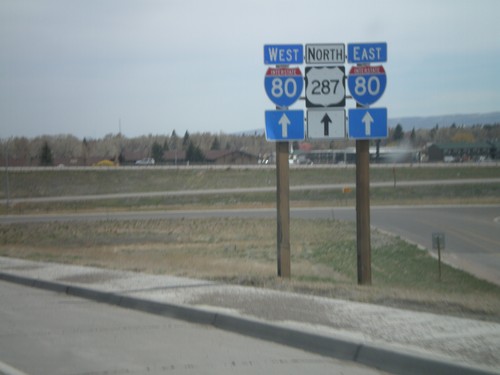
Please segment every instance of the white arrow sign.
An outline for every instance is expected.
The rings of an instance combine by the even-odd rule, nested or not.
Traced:
[[[287,138],[288,136],[288,126],[289,126],[291,122],[284,112],[278,123],[281,125],[282,129],[282,136],[283,138]]]
[[[371,134],[371,125],[374,121],[373,117],[371,116],[369,112],[365,112],[367,113],[363,116],[362,121],[365,125],[365,134],[366,136],[370,136]]]

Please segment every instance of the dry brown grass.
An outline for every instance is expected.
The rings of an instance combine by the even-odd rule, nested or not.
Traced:
[[[425,252],[396,238],[376,231],[372,232],[372,257],[373,287],[359,287],[356,282],[355,224],[330,220],[291,220],[292,280],[282,280],[276,277],[276,234],[275,219],[214,219],[80,222],[0,225],[0,255],[13,257],[161,274],[195,277],[233,283],[300,292],[382,304],[500,321],[500,288],[477,279],[463,272],[447,267],[443,267],[443,282],[437,282],[437,262]]]

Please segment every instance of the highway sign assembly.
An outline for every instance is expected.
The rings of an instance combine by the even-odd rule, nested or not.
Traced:
[[[376,63],[387,62],[387,43],[354,43],[348,44],[348,56],[347,54],[348,63],[355,64],[363,64]]]
[[[307,111],[307,138],[320,140],[327,139],[344,139],[346,135],[345,125],[346,125],[345,109],[329,109],[325,110],[313,109]]]
[[[269,110],[265,112],[266,136],[266,140],[271,141],[286,141],[305,140],[304,114],[304,110]]]
[[[305,58],[306,64],[345,64],[345,44],[306,44],[305,49]]]
[[[305,71],[306,99],[306,108],[323,107],[341,107],[345,106],[345,66],[325,66],[323,67],[306,67]]]
[[[348,114],[348,135],[350,139],[354,139],[363,140],[387,138],[388,133],[387,122],[387,108],[357,108],[355,109],[349,109]]]
[[[288,65],[303,64],[303,46],[300,44],[291,44],[283,45],[279,44],[277,45],[264,45],[264,64],[269,65]]]
[[[265,111],[266,140],[276,142],[277,239],[278,276],[290,278],[290,261],[291,257],[290,234],[289,177],[289,141],[303,141],[306,137],[313,140],[346,139],[346,129],[348,138],[356,140],[356,217],[357,267],[358,285],[370,285],[372,281],[371,271],[370,202],[369,166],[370,162],[369,145],[372,139],[388,138],[387,108],[370,108],[369,106],[378,101],[385,91],[387,80],[384,67],[370,65],[376,63],[383,63],[387,61],[387,43],[351,43],[346,45],[341,43],[306,44],[305,48],[299,44],[274,44],[264,45],[264,65],[276,65],[267,69],[264,83],[266,94],[278,109]],[[355,65],[350,70],[347,84],[352,98],[357,102],[358,108],[348,109],[348,120],[344,108],[346,104],[346,74],[344,64],[347,58],[347,63]],[[305,92],[305,103],[307,110],[307,126],[304,126],[304,110],[291,110],[287,108],[301,98],[303,88]],[[303,78],[299,68],[289,66],[303,64],[305,59],[306,65]]]
[[[356,101],[358,103],[363,106],[367,106],[377,102],[383,94],[385,90],[387,79],[383,66],[353,66],[349,72],[348,83],[349,90],[352,96]]]
[[[279,107],[288,107],[297,101],[302,93],[303,85],[303,79],[302,74],[299,68],[292,68],[281,67],[277,68],[269,68],[266,73],[265,80],[265,90],[268,96],[275,105]]]

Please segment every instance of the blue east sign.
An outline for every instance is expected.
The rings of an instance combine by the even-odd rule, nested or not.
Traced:
[[[363,64],[376,63],[387,62],[387,43],[356,43],[348,44],[348,63],[357,64]]]

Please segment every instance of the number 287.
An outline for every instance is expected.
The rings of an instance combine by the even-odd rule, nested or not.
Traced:
[[[315,95],[323,95],[336,94],[336,91],[340,81],[339,80],[331,79],[329,80],[325,79],[323,80],[314,80],[311,82],[312,86],[312,94]]]

